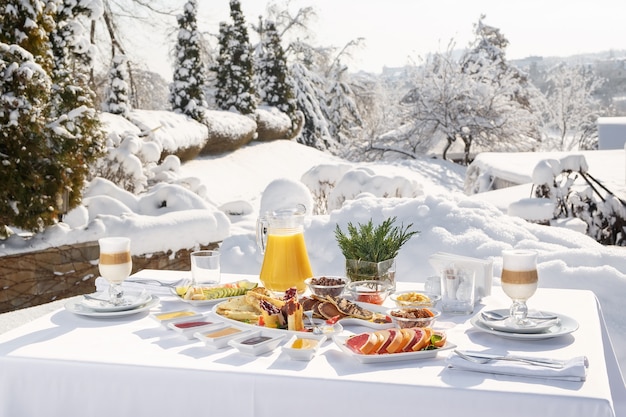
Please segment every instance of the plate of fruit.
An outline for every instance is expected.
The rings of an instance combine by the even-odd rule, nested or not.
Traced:
[[[187,285],[182,285],[172,289],[172,291],[180,300],[195,306],[210,305],[216,304],[235,297],[239,297],[244,295],[249,291],[257,287],[257,283],[245,280],[238,281],[217,286],[207,287]]]
[[[452,349],[456,346],[448,341],[445,333],[431,328],[410,328],[404,329],[394,328],[356,334],[351,336],[343,336],[337,335],[333,336],[333,341],[343,352],[362,363],[372,363],[398,361],[418,360],[435,357],[439,352]]]

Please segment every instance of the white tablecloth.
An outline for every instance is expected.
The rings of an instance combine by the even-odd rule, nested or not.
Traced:
[[[463,349],[523,353],[565,358],[587,355],[590,364],[586,382],[567,382],[483,374],[447,369],[444,361],[448,353],[442,352],[435,358],[418,361],[362,364],[343,353],[332,343],[325,344],[317,357],[310,362],[291,361],[280,349],[260,357],[245,356],[232,349],[211,351],[198,341],[188,340],[162,327],[144,313],[123,318],[107,319],[78,316],[61,309],[0,336],[0,417],[38,416],[149,416],[198,415],[275,417],[282,414],[319,417],[320,413],[375,415],[402,415],[432,411],[445,416],[582,416],[615,416],[612,398],[625,392],[594,294],[590,291],[541,289],[529,302],[529,307],[562,313],[577,319],[581,327],[571,335],[540,341],[508,340],[473,329],[467,316],[442,316],[437,325],[447,329],[448,340]],[[507,308],[509,301],[497,286],[478,308]],[[183,308],[189,305],[170,297],[162,296],[161,305],[152,311]],[[249,276],[224,275],[224,280],[255,279]],[[398,283],[399,289],[417,288],[419,284]],[[345,327],[357,333],[365,328]]]

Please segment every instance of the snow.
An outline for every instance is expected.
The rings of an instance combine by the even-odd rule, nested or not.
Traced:
[[[104,179],[94,180],[85,191],[84,206],[76,209],[61,223],[27,240],[15,235],[0,244],[0,254],[8,254],[98,239],[103,236],[122,235],[131,237],[133,254],[147,254],[159,251],[187,249],[211,242],[221,241],[222,270],[227,273],[259,274],[262,258],[256,246],[256,221],[261,211],[283,204],[313,203],[321,214],[310,211],[305,224],[305,238],[314,274],[343,275],[345,261],[335,241],[334,230],[338,224],[344,231],[348,223],[365,223],[371,218],[376,225],[395,215],[399,224],[410,225],[421,232],[409,240],[397,257],[397,280],[423,282],[435,272],[427,261],[433,253],[442,252],[494,261],[494,285],[498,286],[502,263],[501,250],[513,248],[537,250],[540,287],[589,289],[598,296],[622,369],[626,364],[626,328],[621,295],[626,294],[626,258],[624,248],[602,246],[587,236],[567,228],[542,226],[506,214],[506,210],[490,201],[493,194],[513,200],[529,196],[530,184],[468,196],[464,195],[465,168],[443,161],[429,158],[391,163],[352,163],[288,140],[268,142],[254,142],[234,152],[200,157],[182,164],[169,160],[170,183],[159,183],[136,195],[123,191]],[[502,154],[478,156],[482,169],[500,173],[506,172],[526,183],[530,183],[533,168],[542,159],[562,160],[565,154]],[[624,184],[624,150],[583,152],[594,176]],[[195,122],[179,123],[170,131],[171,139],[187,144],[188,137],[195,136]],[[127,123],[107,116],[108,128],[120,132],[133,130]],[[344,204],[323,200],[334,192],[340,194]],[[615,176],[616,166],[605,161],[620,159],[621,175]],[[569,161],[581,165],[579,157]],[[218,119],[223,112],[211,116]],[[159,123],[166,126],[168,118]]]

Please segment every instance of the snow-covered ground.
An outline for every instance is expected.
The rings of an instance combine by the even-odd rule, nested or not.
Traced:
[[[626,369],[626,320],[623,314],[621,295],[626,294],[626,253],[623,247],[604,247],[586,236],[568,229],[540,226],[506,214],[491,202],[463,194],[465,168],[444,161],[426,158],[398,163],[351,163],[288,140],[251,144],[234,152],[216,156],[202,157],[171,169],[172,184],[162,184],[139,196],[126,193],[103,181],[96,181],[87,193],[86,206],[76,210],[83,215],[68,216],[76,220],[71,225],[61,224],[25,243],[13,237],[2,245],[0,252],[7,253],[94,239],[101,236],[118,234],[131,236],[133,253],[148,253],[159,250],[188,248],[221,239],[222,267],[224,272],[258,274],[262,257],[255,243],[255,224],[259,211],[302,202],[322,214],[308,216],[305,229],[306,242],[314,274],[343,274],[344,259],[335,241],[334,230],[337,224],[345,230],[347,223],[381,222],[386,218],[396,216],[398,223],[411,224],[420,232],[403,247],[397,259],[397,280],[422,282],[435,272],[429,264],[428,257],[437,251],[494,260],[494,285],[498,286],[501,267],[501,250],[514,247],[534,249],[539,252],[540,287],[583,288],[594,291],[600,301],[622,369]],[[0,315],[0,331],[16,325],[47,309],[62,306],[58,303],[36,309]],[[601,164],[594,174],[600,179],[603,175]],[[324,214],[328,206],[336,208]],[[201,196],[190,189],[201,190]]]

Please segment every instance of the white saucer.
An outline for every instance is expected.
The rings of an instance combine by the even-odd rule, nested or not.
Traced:
[[[559,324],[560,320],[558,318],[551,320],[544,320],[534,321],[534,326],[520,326],[511,319],[499,320],[489,320],[479,315],[479,320],[488,327],[499,331],[513,333],[542,333],[554,326]],[[493,310],[494,312],[505,316],[509,314],[509,309],[502,309],[500,310]],[[543,314],[560,317],[557,314],[549,312],[544,312]],[[541,313],[537,313],[538,317]]]
[[[470,321],[473,327],[484,332],[504,338],[518,340],[539,340],[557,337],[569,334],[577,330],[579,326],[578,322],[574,319],[568,316],[558,314],[559,319],[558,324],[554,325],[540,333],[518,333],[501,331],[488,327],[478,313]]]
[[[91,310],[99,312],[112,312],[128,310],[132,310],[145,304],[151,300],[151,294],[145,291],[124,291],[124,303],[119,305],[114,305],[108,302],[108,298],[109,296],[107,291],[98,292],[89,296],[92,298],[83,298],[80,302],[83,306]]]
[[[159,304],[159,299],[157,296],[151,295],[146,303],[135,308],[126,310],[116,311],[97,311],[87,307],[83,304],[81,300],[74,300],[68,301],[65,305],[65,309],[75,314],[85,316],[101,318],[108,317],[121,317],[136,314],[150,309]]]

